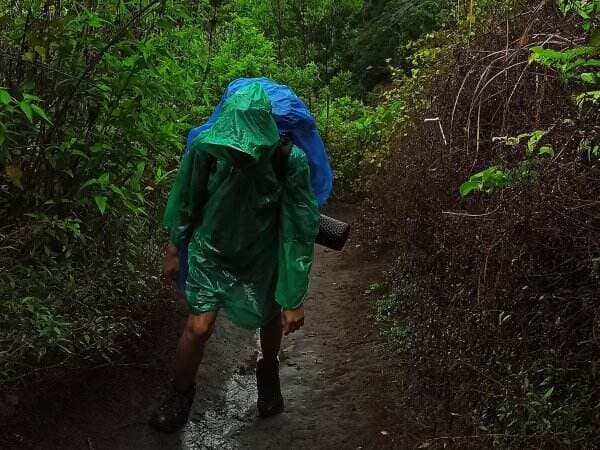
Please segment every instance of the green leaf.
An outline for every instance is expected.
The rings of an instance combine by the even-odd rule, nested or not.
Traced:
[[[104,196],[95,196],[94,199],[97,206],[99,210],[102,215],[105,213],[107,206],[107,198]]]
[[[100,185],[104,187],[106,187],[109,183],[110,175],[107,173],[104,174],[97,178],[97,180]]]
[[[522,140],[523,139],[532,137],[533,133],[521,133],[523,134],[519,134],[516,139],[516,143],[515,145],[520,143]],[[509,142],[511,139],[515,139],[513,138],[509,138]]]
[[[461,185],[459,189],[461,197],[465,197],[474,191],[481,190],[482,185],[481,182],[477,181],[467,181]]]
[[[582,27],[585,32],[589,32],[591,28],[591,23],[589,21],[585,21],[582,25]]]
[[[104,144],[102,143],[96,143],[90,146],[90,151],[93,153],[98,153],[102,151],[106,148]]]
[[[123,191],[119,187],[112,184],[109,187],[111,190],[122,198],[125,199],[126,197]]]
[[[28,118],[29,122],[32,122],[32,118],[33,114],[32,109],[30,104],[24,101],[19,102],[19,106],[22,111],[26,116]]]
[[[543,398],[545,400],[547,400],[552,394],[554,390],[554,386],[553,386],[544,393]]]
[[[543,146],[538,150],[538,154],[541,156],[548,156],[552,159],[555,155],[554,149],[552,147],[548,146]]]
[[[600,102],[600,90],[596,91],[589,91],[579,95],[575,98],[576,103],[579,108],[581,108],[584,104],[588,102],[592,103],[596,103]]]
[[[545,136],[546,132],[544,131],[538,131],[531,132],[531,136],[528,142],[527,147],[528,153],[532,153],[535,149],[542,138]]]
[[[141,161],[143,162],[139,162],[136,166],[136,175],[137,177],[141,177],[142,176],[145,169],[145,162]]]
[[[99,28],[103,26],[103,24],[109,24],[109,22],[103,19],[97,14],[93,12],[87,12],[87,23],[90,27],[95,28]]]
[[[31,51],[27,51],[29,52],[24,53],[22,57],[23,62],[24,61],[31,62],[33,63],[35,60],[35,53]]]
[[[96,184],[98,183],[97,179],[94,178],[87,181],[81,185],[80,190],[82,190],[91,185]]]
[[[27,101],[28,103],[35,102],[40,102],[41,100],[40,98],[34,95],[30,94],[23,94],[23,99]]]
[[[43,63],[46,59],[46,48],[42,46],[34,46],[34,50],[40,57]]]
[[[71,154],[76,156],[80,156],[82,158],[86,160],[89,160],[90,158],[88,155],[83,152],[79,150],[71,150]]]
[[[31,104],[30,106],[34,113],[40,117],[47,122],[47,123],[52,124],[52,123],[46,114],[46,112],[40,107],[34,104]]]
[[[4,104],[2,105],[7,105],[11,102],[12,98],[11,96],[6,90],[0,89],[0,103]]]
[[[598,79],[598,75],[594,73],[582,73],[580,77],[581,77],[582,81],[583,81],[590,84],[594,84],[598,81],[595,81]]]

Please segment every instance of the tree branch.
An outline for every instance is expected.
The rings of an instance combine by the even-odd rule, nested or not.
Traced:
[[[54,121],[54,125],[49,130],[43,142],[47,144],[55,132],[62,124],[68,107],[75,96],[82,82],[94,69],[111,47],[118,43],[130,28],[133,25],[143,18],[150,9],[161,3],[161,0],[155,0],[142,9],[124,25],[116,34],[101,50],[91,61],[82,73],[78,78],[75,86],[71,89],[69,94],[62,104],[58,112]]]

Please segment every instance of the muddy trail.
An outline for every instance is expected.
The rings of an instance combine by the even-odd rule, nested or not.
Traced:
[[[185,311],[179,302],[165,302],[165,319],[149,344],[152,351],[140,351],[129,364],[96,370],[58,399],[50,394],[36,405],[25,420],[13,425],[3,436],[8,442],[0,447],[7,449],[107,450],[293,449],[373,449],[404,448],[407,442],[401,428],[401,411],[396,400],[402,374],[398,359],[390,356],[371,318],[372,307],[364,292],[369,283],[382,273],[382,262],[368,256],[351,240],[343,254],[318,247],[309,295],[306,302],[307,318],[305,328],[283,340],[281,358],[281,382],[286,404],[285,412],[273,418],[259,419],[256,410],[256,392],[254,372],[258,350],[256,334],[234,328],[222,314],[197,377],[197,392],[189,421],[179,433],[168,435],[154,431],[145,423],[158,402],[170,376],[174,349]],[[335,209],[335,216],[351,221],[355,213],[352,208],[339,205]]]

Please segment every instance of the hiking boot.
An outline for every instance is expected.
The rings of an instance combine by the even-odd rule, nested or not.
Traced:
[[[264,360],[259,360],[257,366],[256,372],[258,395],[257,405],[260,417],[265,418],[281,413],[284,408],[284,401],[281,393],[279,375],[279,365],[278,361],[268,363]]]
[[[160,406],[155,410],[150,419],[149,424],[157,430],[164,432],[171,433],[176,431],[187,422],[189,412],[192,405],[195,393],[195,384],[187,392],[183,393],[178,392],[173,386]]]

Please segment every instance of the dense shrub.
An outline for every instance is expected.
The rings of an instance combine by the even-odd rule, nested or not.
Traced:
[[[538,47],[566,50],[579,45],[594,46],[594,21],[563,13],[550,1],[535,8],[511,3],[511,20],[484,11],[487,21],[466,20],[465,29],[472,28],[471,45],[466,49],[447,44],[455,63],[431,85],[431,102],[413,130],[398,139],[376,183],[373,204],[381,213],[368,226],[373,241],[398,244],[402,255],[389,277],[389,292],[378,304],[386,311],[388,327],[401,325],[400,343],[407,360],[407,402],[416,415],[410,426],[420,428],[421,443],[429,448],[454,444],[457,448],[497,446],[501,448],[591,448],[599,439],[600,401],[598,394],[600,273],[598,268],[600,216],[597,199],[600,163],[597,156],[600,109],[595,101],[577,102],[583,92],[590,92],[590,76],[574,76],[568,82],[550,63],[541,65],[530,49]],[[470,176],[490,167],[520,171],[520,177],[491,185],[462,197],[458,189]],[[553,150],[544,156],[527,148],[527,136],[519,146],[510,137],[538,130],[546,132],[538,145]],[[574,73],[593,72],[593,65],[579,64]],[[439,117],[442,128],[423,119]]]

